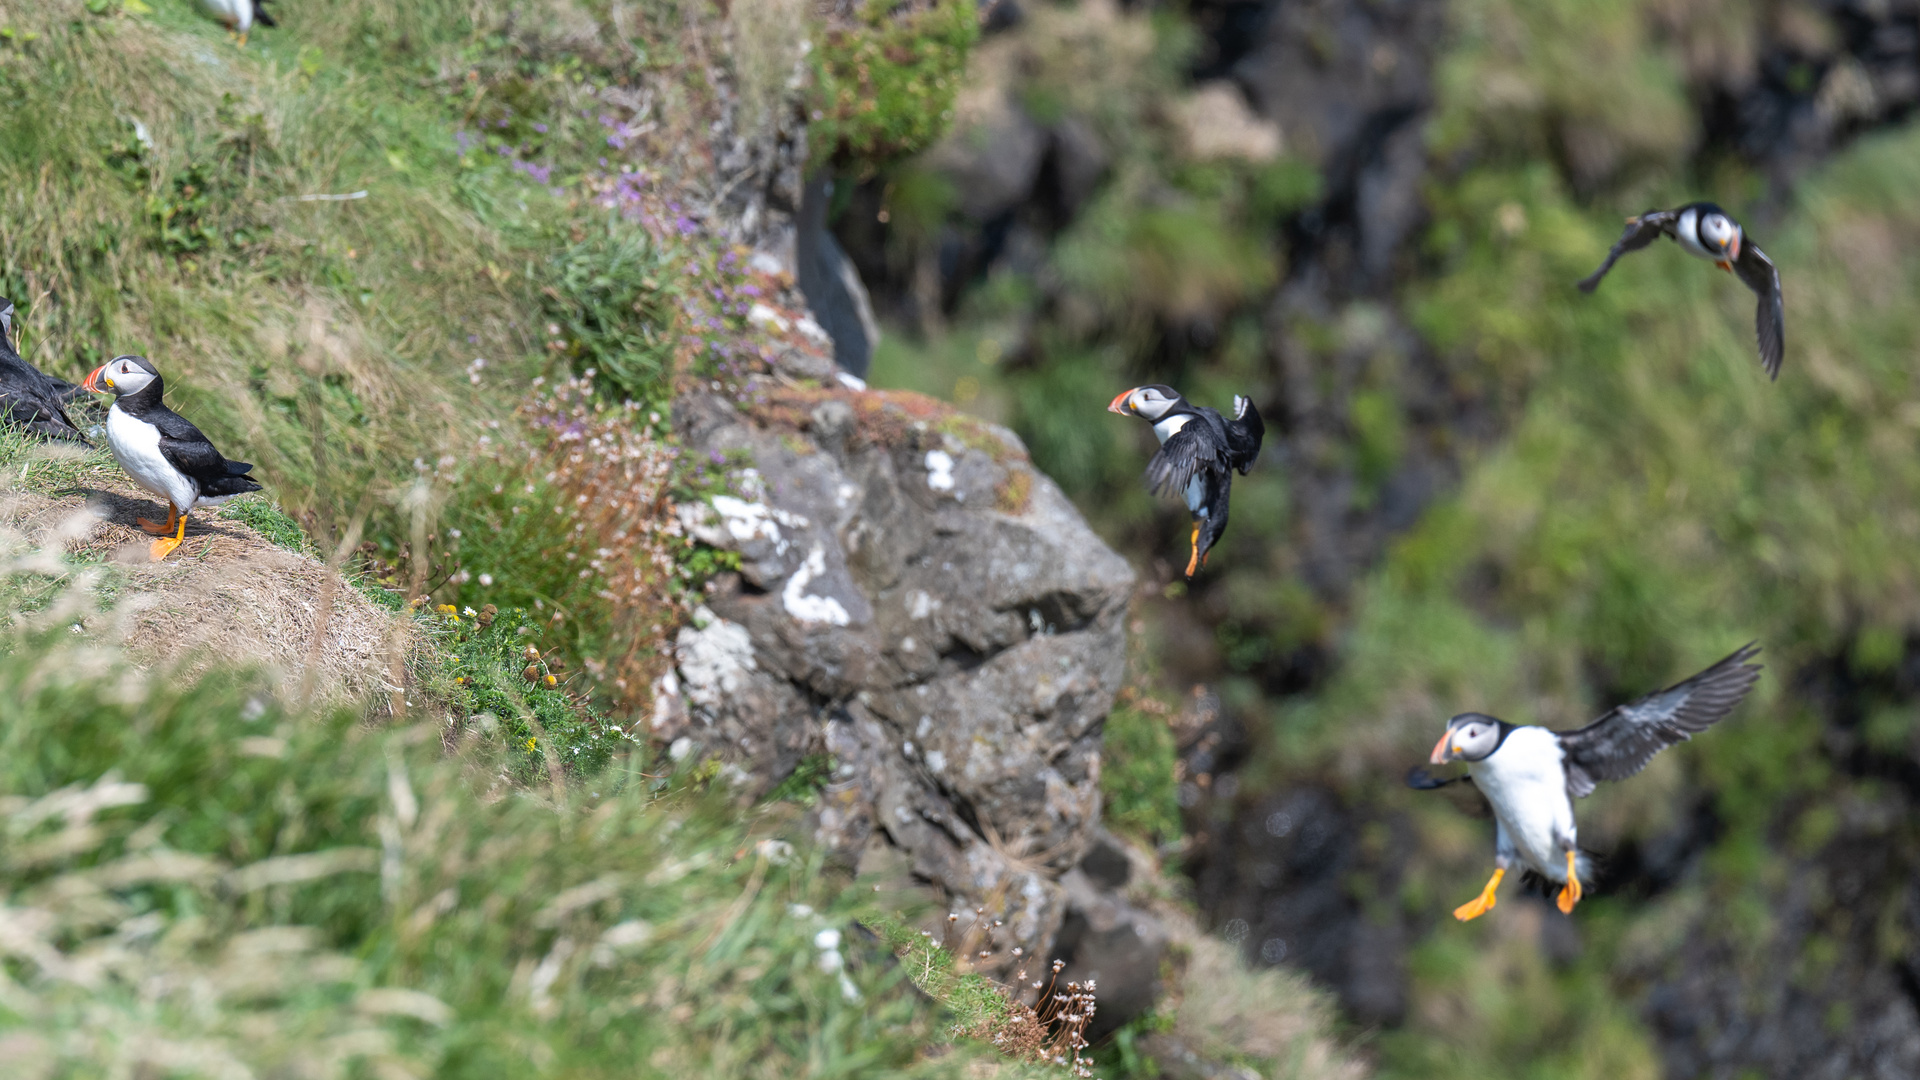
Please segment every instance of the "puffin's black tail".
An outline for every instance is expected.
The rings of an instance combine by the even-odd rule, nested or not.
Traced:
[[[266,10],[266,0],[253,0],[254,21],[260,25],[267,27],[277,27],[277,23]]]
[[[242,494],[263,489],[262,485],[244,475],[253,468],[249,462],[226,461],[227,475],[208,481],[203,481],[201,485],[203,494],[210,496],[226,496]]]

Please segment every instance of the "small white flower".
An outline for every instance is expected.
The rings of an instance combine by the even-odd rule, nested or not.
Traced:
[[[822,951],[838,949],[841,940],[841,934],[838,929],[828,928],[818,932],[814,939],[814,946]]]
[[[483,572],[479,577],[480,583],[484,586],[491,586],[493,583],[492,575]]]

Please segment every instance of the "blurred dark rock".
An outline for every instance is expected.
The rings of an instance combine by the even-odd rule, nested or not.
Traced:
[[[808,179],[795,225],[795,278],[820,326],[832,340],[836,362],[850,374],[863,379],[881,335],[867,291],[856,268],[827,227],[828,206],[832,196],[832,179],[823,173]]]
[[[1088,1040],[1096,1042],[1151,1008],[1162,992],[1161,971],[1172,938],[1167,928],[1153,914],[1133,906],[1077,868],[1062,878],[1067,900],[1066,912],[1051,955],[1066,962],[1058,980],[1096,984],[1098,1008],[1088,1032]]]

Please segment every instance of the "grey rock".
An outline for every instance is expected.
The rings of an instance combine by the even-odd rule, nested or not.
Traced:
[[[1124,618],[1134,579],[1128,564],[1104,545],[1051,481],[1031,467],[1018,440],[1004,429],[951,415],[928,399],[842,390],[793,390],[767,384],[755,391],[769,403],[751,415],[712,395],[685,396],[675,404],[675,423],[690,454],[745,450],[754,464],[737,478],[736,494],[681,511],[692,534],[740,554],[741,572],[715,581],[705,614],[682,635],[677,700],[661,706],[661,722],[747,771],[750,791],[765,791],[810,753],[831,753],[837,767],[815,810],[817,838],[845,867],[892,859],[962,909],[987,908],[993,920],[965,944],[981,968],[1011,970],[1013,946],[1028,958],[1046,954],[1069,911],[1069,889],[1060,882],[1094,844],[1098,821],[1100,728],[1124,677]]]

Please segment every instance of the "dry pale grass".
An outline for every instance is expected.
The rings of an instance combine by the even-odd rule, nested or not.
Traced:
[[[56,495],[17,489],[0,494],[0,527],[10,548],[106,558],[125,576],[119,596],[109,610],[84,614],[78,625],[116,637],[137,661],[190,678],[212,668],[259,668],[277,676],[292,695],[333,701],[369,698],[390,685],[397,655],[401,671],[420,645],[409,617],[392,614],[369,601],[320,560],[272,544],[243,524],[204,510],[189,518],[186,541],[165,561],[154,563],[147,554],[151,538],[137,527],[136,518],[164,519],[165,507],[118,480],[91,478]]]

